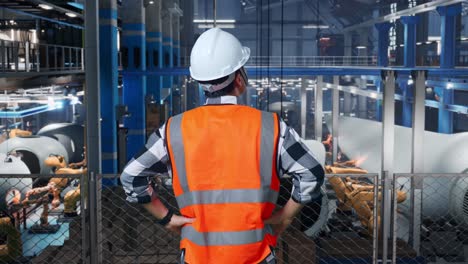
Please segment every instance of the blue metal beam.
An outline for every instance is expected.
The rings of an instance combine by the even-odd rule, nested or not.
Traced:
[[[101,118],[102,116],[101,126],[106,129],[101,129],[102,165],[102,173],[118,173],[117,150],[117,122],[116,107],[119,101],[118,86],[118,71],[117,30],[117,0],[113,0],[105,2],[101,2],[101,7],[99,10],[99,16],[100,22],[99,27],[100,48],[99,46],[101,56],[106,59],[100,60],[100,84]]]
[[[416,63],[416,26],[419,21],[419,16],[403,16],[400,20],[404,26],[404,66],[408,68],[415,67]]]
[[[146,119],[145,115],[146,107],[146,74],[134,75],[124,71],[123,78],[123,102],[127,106],[131,116],[124,118],[124,126],[128,129],[127,138],[127,159],[130,160],[133,156],[137,154],[141,147],[145,144],[146,138]],[[122,46],[124,51],[128,54],[125,67],[129,71],[134,71],[142,73],[146,72],[146,43],[145,12],[143,0],[133,0],[131,1],[124,1],[122,4],[123,15],[122,13],[123,23]]]
[[[162,36],[162,32],[147,32],[146,39],[147,51],[148,59],[148,64],[147,71],[156,71],[162,68],[163,64],[163,55]],[[147,95],[152,96],[155,102],[159,103],[161,99],[160,92],[162,85],[162,79],[160,76],[156,76],[152,75],[153,76],[148,76],[147,81]]]
[[[436,8],[441,18],[441,43],[440,68],[452,68],[455,66],[456,46],[456,19],[459,14],[463,11],[460,3],[455,5],[449,6],[443,6]]]
[[[446,69],[450,69],[455,67],[456,45],[456,18],[462,12],[461,3],[455,5],[449,6],[438,7],[437,10],[441,18],[441,44],[440,67]],[[453,113],[446,108],[442,107],[444,105],[448,105],[454,103],[454,90],[445,89],[446,87],[444,87],[440,101],[441,107],[439,107],[438,131],[442,133],[453,133]]]
[[[406,127],[411,127],[412,125],[412,115],[413,111],[412,106],[412,100],[409,100],[413,98],[413,86],[408,84],[404,82],[400,84],[400,88],[401,88],[403,93],[402,108],[403,106],[402,113],[402,125]]]
[[[454,82],[455,79],[451,79],[451,81],[450,82],[446,81],[439,81],[431,80],[427,80],[427,85],[430,86],[435,86],[445,88],[447,88],[447,85],[450,84],[450,89],[468,91],[468,83],[466,83]]]
[[[384,67],[388,66],[388,58],[389,36],[389,31],[392,25],[391,23],[387,22],[382,22],[384,23],[379,23],[375,25],[375,26],[378,31],[378,60],[377,65],[380,66]]]

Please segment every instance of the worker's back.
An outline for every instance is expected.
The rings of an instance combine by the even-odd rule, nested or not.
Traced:
[[[276,172],[277,145],[279,134],[279,120],[275,114],[259,111],[249,107],[237,105],[206,105],[169,119],[166,138],[172,167],[174,192],[183,216],[196,219],[194,223],[186,226],[182,230],[181,248],[185,251],[185,262],[190,263],[259,263],[270,254],[270,246],[276,244],[270,226],[265,226],[263,221],[270,217],[275,205],[279,188],[279,182]]]

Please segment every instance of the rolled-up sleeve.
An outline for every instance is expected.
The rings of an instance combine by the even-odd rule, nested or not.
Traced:
[[[292,177],[293,186],[291,196],[294,201],[303,204],[310,202],[319,198],[320,196],[320,189],[324,180],[324,170],[321,164],[320,164],[306,145],[302,143],[301,139],[294,129],[288,126],[281,120],[280,125],[281,135],[279,143],[279,169],[279,176],[284,178],[284,175],[288,175]]]
[[[151,196],[149,183],[150,177],[160,174],[168,174],[168,169],[167,165],[168,161],[168,156],[163,136],[165,129],[165,125],[151,134],[145,146],[141,149],[139,153],[132,158],[126,166],[121,175],[120,179],[127,197],[127,201],[134,203],[149,203],[151,200]]]

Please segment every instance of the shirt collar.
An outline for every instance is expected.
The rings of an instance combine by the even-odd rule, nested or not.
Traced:
[[[211,98],[207,98],[205,105],[209,105],[224,104],[232,104],[236,105],[237,103],[237,97],[235,96],[228,95],[224,96]]]

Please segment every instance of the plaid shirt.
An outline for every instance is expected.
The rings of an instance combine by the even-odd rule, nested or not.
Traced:
[[[285,122],[281,119],[280,124],[280,136],[277,156],[279,177],[291,176],[293,181],[292,198],[295,201],[304,204],[316,199],[320,196],[320,188],[324,179],[324,171],[322,167],[311,152],[302,142],[295,130],[287,126]],[[160,129],[152,133],[145,146],[127,165],[121,175],[121,181],[129,202],[140,203],[147,203],[151,201],[149,182],[149,177],[159,174],[167,174],[171,175],[171,170],[168,155],[167,147],[165,144],[165,124]],[[206,104],[237,104],[237,98],[233,96],[223,96],[221,97],[208,99]]]

